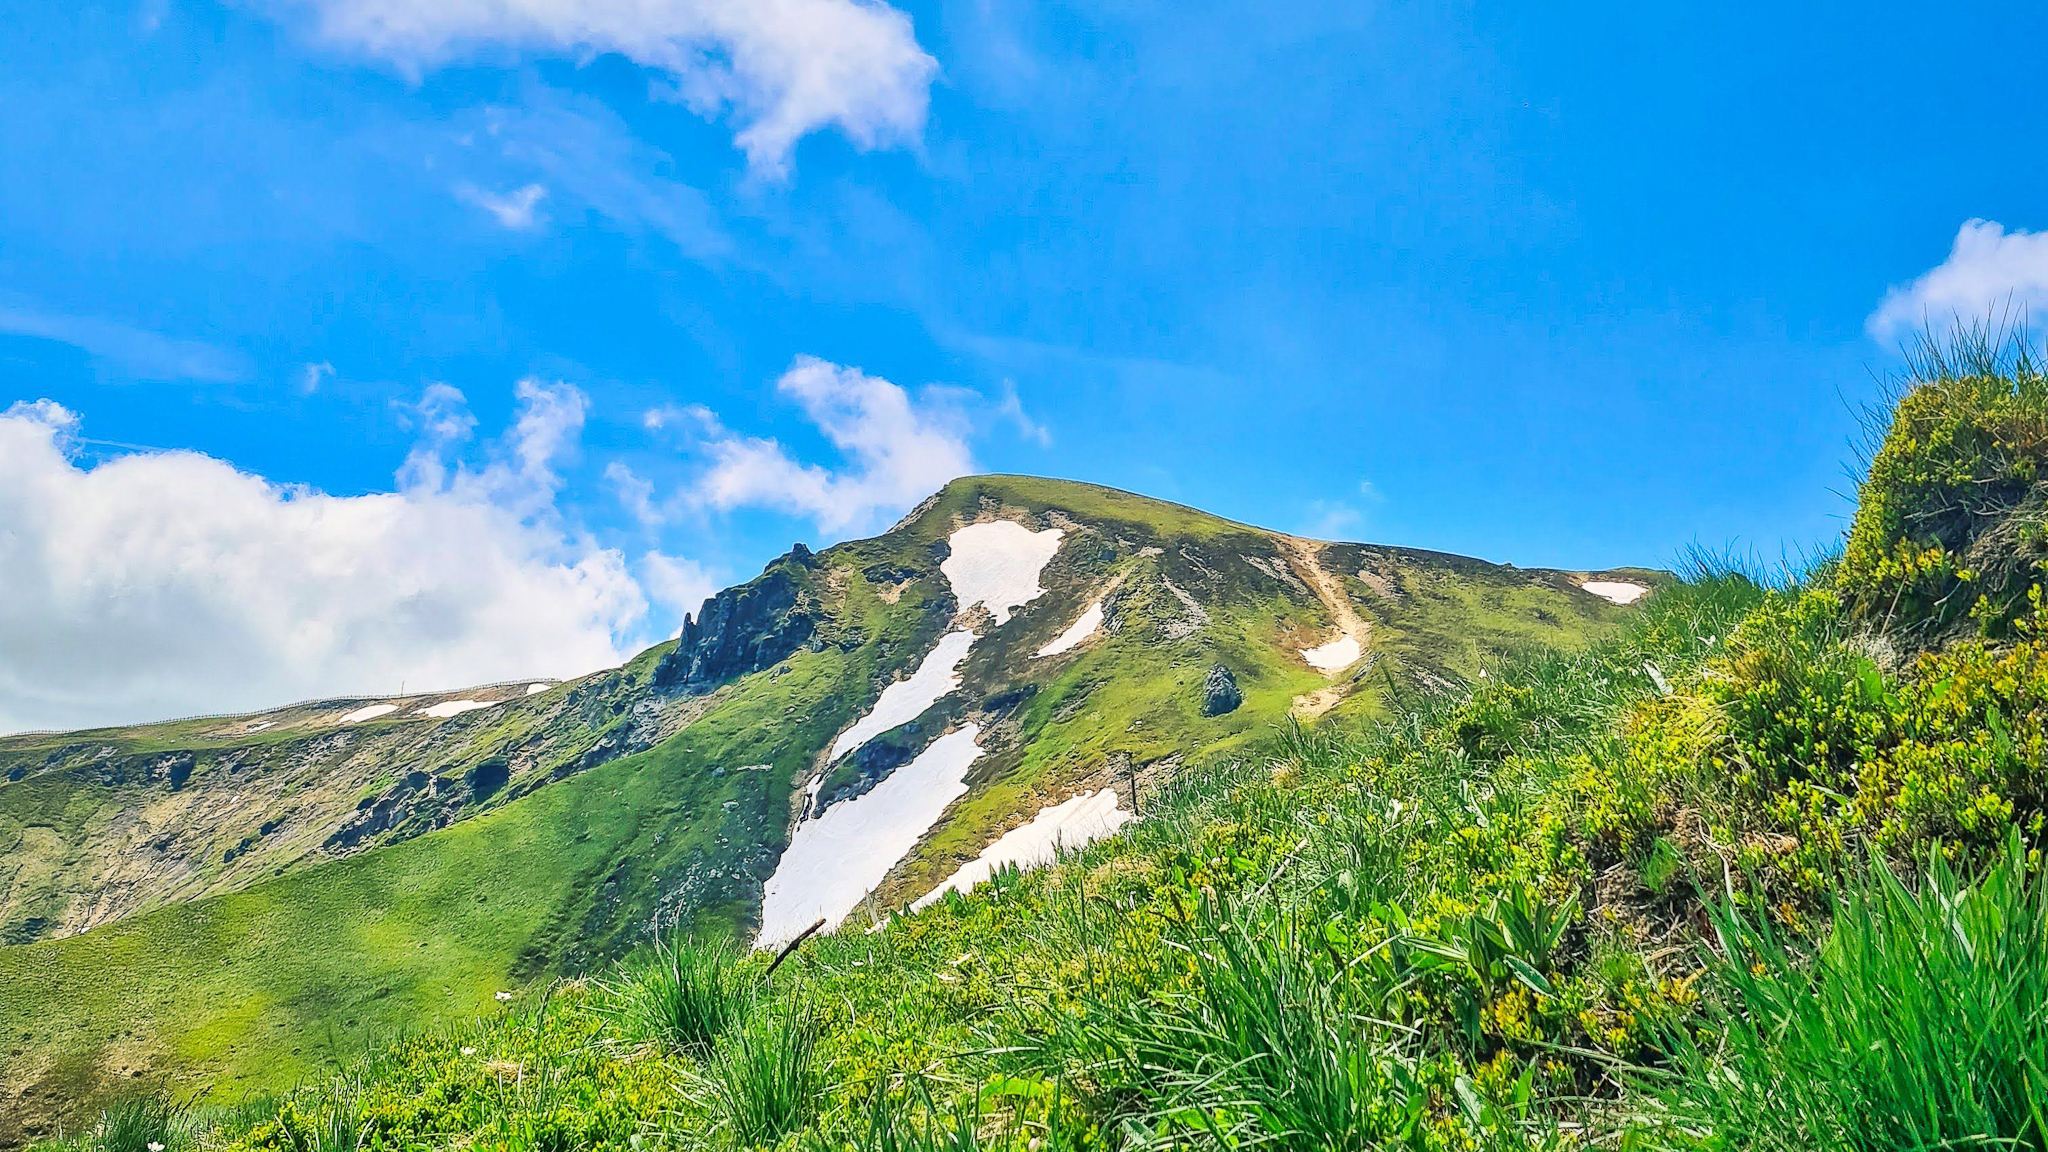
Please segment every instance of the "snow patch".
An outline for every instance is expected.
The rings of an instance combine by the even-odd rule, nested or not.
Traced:
[[[383,717],[397,711],[400,705],[385,703],[365,706],[341,716],[339,723],[352,724]]]
[[[525,695],[532,696],[546,691],[555,686],[550,683],[537,683],[528,684]]]
[[[252,723],[246,726],[244,731],[248,733],[253,733],[262,731],[267,729],[273,727],[275,722],[266,720]]]
[[[469,711],[496,706],[496,702],[484,702],[464,699],[434,704],[417,710],[415,715],[443,718],[447,718]]]
[[[1097,601],[1086,608],[1068,629],[1059,636],[1036,651],[1035,657],[1041,658],[1060,654],[1069,651],[1078,646],[1096,632],[1103,622],[1104,612],[1102,603]]]
[[[841,923],[938,821],[948,806],[967,791],[965,776],[981,752],[978,726],[970,723],[934,742],[863,795],[834,805],[818,818],[799,824],[763,892],[762,924],[755,947],[774,947],[795,938],[821,916],[829,929]]]
[[[944,883],[913,903],[913,909],[925,908],[953,889],[966,893],[992,876],[997,869],[1008,866],[1031,868],[1054,862],[1060,849],[1076,849],[1111,835],[1136,815],[1120,808],[1120,799],[1112,788],[1075,796],[1038,812],[1031,821],[1002,835],[984,848],[978,857],[957,869]]]
[[[958,669],[976,638],[971,631],[962,630],[945,634],[909,677],[891,684],[883,690],[872,709],[834,741],[827,759],[829,765],[874,737],[915,718],[962,682]]]
[[[1014,521],[1001,520],[962,527],[949,537],[951,554],[939,566],[951,584],[963,613],[976,604],[985,604],[999,625],[1010,619],[1012,609],[1032,601],[1046,590],[1037,582],[1044,567],[1057,552],[1065,531],[1054,527],[1036,533]]]
[[[1342,670],[1359,660],[1362,654],[1362,648],[1356,637],[1347,634],[1317,647],[1301,650],[1301,655],[1312,666],[1327,673]]]
[[[1628,605],[1648,594],[1650,589],[1645,586],[1630,582],[1588,580],[1579,585],[1583,590],[1619,605]]]

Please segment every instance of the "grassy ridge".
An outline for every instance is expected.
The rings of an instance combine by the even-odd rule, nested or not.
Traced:
[[[925,719],[943,721],[1015,692],[990,726],[993,752],[975,767],[974,790],[893,878],[884,901],[918,895],[1006,826],[1083,782],[1127,784],[1114,765],[1219,761],[1252,754],[1297,696],[1331,682],[1301,663],[1293,650],[1325,639],[1336,622],[1313,593],[1272,573],[1275,537],[1168,505],[1085,486],[984,478],[949,486],[905,531],[828,550],[812,569],[825,607],[817,648],[725,688],[688,728],[653,750],[554,780],[442,830],[215,898],[159,911],[61,942],[0,951],[0,1034],[19,1037],[0,1060],[0,1081],[44,1101],[80,1100],[132,1068],[218,1094],[283,1085],[409,1026],[432,1026],[496,1002],[492,994],[586,969],[619,950],[650,917],[678,914],[706,929],[743,923],[782,841],[790,781],[875,690],[923,654],[944,624],[933,545],[959,520],[995,512],[1082,520],[1046,578],[1056,589],[1025,623],[978,643],[962,694]],[[1627,614],[1548,578],[1443,558],[1409,558],[1397,597],[1374,611],[1375,640],[1402,675],[1473,676],[1489,653],[1534,642],[1580,647]],[[1035,662],[1029,655],[1120,573],[1119,630],[1061,661]],[[1236,672],[1246,703],[1223,717],[1201,715],[1201,680],[1219,660]],[[518,739],[511,714],[471,719],[473,748],[494,750]],[[1202,592],[1199,627],[1164,581]],[[1389,666],[1344,704],[1369,713]],[[840,1033],[821,1016],[820,1052],[841,1052]],[[932,1037],[957,1036],[957,1029],[934,1018]],[[655,652],[622,673],[641,680]],[[590,1065],[591,1076],[627,1074],[613,1065]]]
[[[1263,751],[1195,765],[1148,799],[1146,821],[1053,867],[948,896],[923,913],[813,941],[781,967],[686,942],[382,1050],[347,1074],[221,1115],[145,1103],[110,1113],[77,1152],[135,1152],[145,1138],[175,1152],[451,1147],[537,1152],[587,1149],[1420,1149],[1856,1150],[2048,1147],[2048,883],[2039,849],[2048,814],[2048,606],[2034,528],[2048,502],[2048,392],[2021,358],[1977,355],[1919,382],[1863,493],[1895,536],[1773,589],[1735,570],[1703,570],[1656,593],[1624,632],[1579,651],[1538,651],[1490,662],[1472,682],[1416,688],[1363,731],[1292,730]]]
[[[205,1146],[292,1147],[318,1130],[507,1148],[624,1147],[639,1141],[804,1147],[921,1147],[924,1135],[968,1130],[989,1147],[1051,1138],[1056,1146],[1121,1146],[1140,1132],[1203,1143],[1203,1133],[1329,1125],[1329,1148],[1390,1139],[1420,1147],[1456,1147],[1518,1129],[1464,1114],[1458,1093],[1501,1093],[1522,1073],[1489,1023],[1469,1034],[1456,1024],[1458,995],[1526,990],[1500,961],[1447,962],[1470,920],[1454,914],[1529,885],[1470,869],[1479,819],[1514,843],[1516,799],[1538,788],[1535,763],[1498,774],[1498,793],[1473,794],[1474,761],[1451,735],[1474,714],[1470,699],[1438,694],[1417,717],[1354,740],[1305,735],[1265,754],[1197,768],[1154,799],[1147,822],[1057,869],[1008,877],[871,935],[849,933],[817,941],[766,982],[760,957],[727,968],[741,1014],[705,1047],[666,1041],[628,990],[661,985],[659,956],[628,966],[612,985],[575,985],[486,1014],[476,1027],[419,1037],[381,1053],[357,1075],[303,1091],[274,1115],[193,1137]],[[1539,692],[1552,705],[1514,728],[1526,750],[1569,746],[1655,690],[1632,643],[1582,658],[1555,657],[1493,670],[1500,683]],[[1647,971],[1572,977],[1586,953],[1581,922],[1562,917],[1571,939],[1530,960],[1592,1011],[1619,1012],[1626,997],[1658,995]],[[1338,971],[1385,954],[1368,935],[1389,906],[1404,907],[1402,975],[1332,983]],[[754,1088],[796,1079],[810,1091],[766,1093]],[[1430,991],[1387,999],[1387,988],[1426,983]],[[548,1088],[508,1094],[506,1076]]]

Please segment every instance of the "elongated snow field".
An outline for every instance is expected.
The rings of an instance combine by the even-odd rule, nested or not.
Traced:
[[[1109,836],[1136,815],[1120,808],[1120,798],[1112,788],[1075,796],[1040,811],[1031,821],[1006,833],[985,847],[976,859],[963,865],[931,892],[912,903],[915,910],[925,908],[952,890],[969,892],[1004,866],[1034,868],[1053,862],[1062,848],[1072,850]]]
[[[350,724],[367,721],[385,716],[397,711],[400,705],[386,703],[369,705],[350,712],[342,716],[339,723]]]
[[[755,946],[774,947],[795,937],[821,916],[835,928],[937,823],[951,803],[966,792],[965,773],[981,752],[978,726],[970,724],[935,741],[864,794],[811,817],[822,777],[811,780],[805,812],[764,891],[761,928]],[[1010,520],[961,527],[949,536],[950,555],[940,566],[953,591],[961,613],[984,604],[999,625],[1010,618],[1012,610],[1044,594],[1038,576],[1058,550],[1064,530],[1033,531]],[[958,668],[978,638],[971,630],[957,629],[944,635],[911,675],[886,687],[870,710],[834,740],[826,759],[828,765],[880,734],[918,716],[961,683]]]
[[[945,634],[911,675],[887,686],[881,693],[872,709],[836,738],[827,757],[827,763],[834,762],[876,736],[913,719],[960,684],[958,667],[966,657],[976,637],[972,631],[961,630]]]
[[[1104,614],[1102,602],[1098,601],[1090,604],[1062,634],[1036,651],[1033,656],[1040,658],[1061,654],[1076,648],[1094,634],[1102,625]]]
[[[971,723],[937,740],[862,796],[835,804],[820,816],[799,825],[764,891],[761,928],[755,947],[775,947],[794,938],[822,916],[828,929],[838,926],[935,824],[948,806],[966,792],[965,774],[981,752],[978,727]]]

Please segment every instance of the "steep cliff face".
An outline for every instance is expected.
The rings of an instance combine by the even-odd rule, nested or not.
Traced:
[[[722,591],[706,602],[698,616],[686,616],[677,647],[657,663],[653,678],[655,687],[700,692],[778,663],[814,637],[818,623],[818,607],[808,588],[818,563],[814,554],[801,543],[750,583]]]

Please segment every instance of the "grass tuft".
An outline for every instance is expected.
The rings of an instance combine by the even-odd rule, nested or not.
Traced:
[[[754,999],[754,992],[740,982],[735,971],[742,954],[729,938],[719,937],[706,942],[674,936],[658,939],[645,957],[625,964],[623,974],[606,986],[613,995],[614,1009],[628,1034],[656,1041],[676,1051],[702,1056],[709,1053],[718,1039],[745,1017]]]
[[[825,1087],[824,1069],[816,1057],[823,1026],[815,1010],[798,1002],[763,1010],[732,1034],[714,1056],[704,1080],[713,1116],[735,1144],[742,1146],[772,1145],[806,1125],[817,1112]]]
[[[1675,1070],[1661,1097],[1683,1126],[1728,1134],[1728,1147],[1821,1152],[1875,1149],[2042,1149],[2048,1144],[2048,888],[2015,834],[2000,861],[1975,881],[1964,880],[1937,849],[1912,887],[1880,859],[1836,900],[1831,930],[1810,950],[1760,915],[1723,904],[1716,925],[1721,953],[1714,972],[1731,994],[1717,1017],[1676,1043]]]

